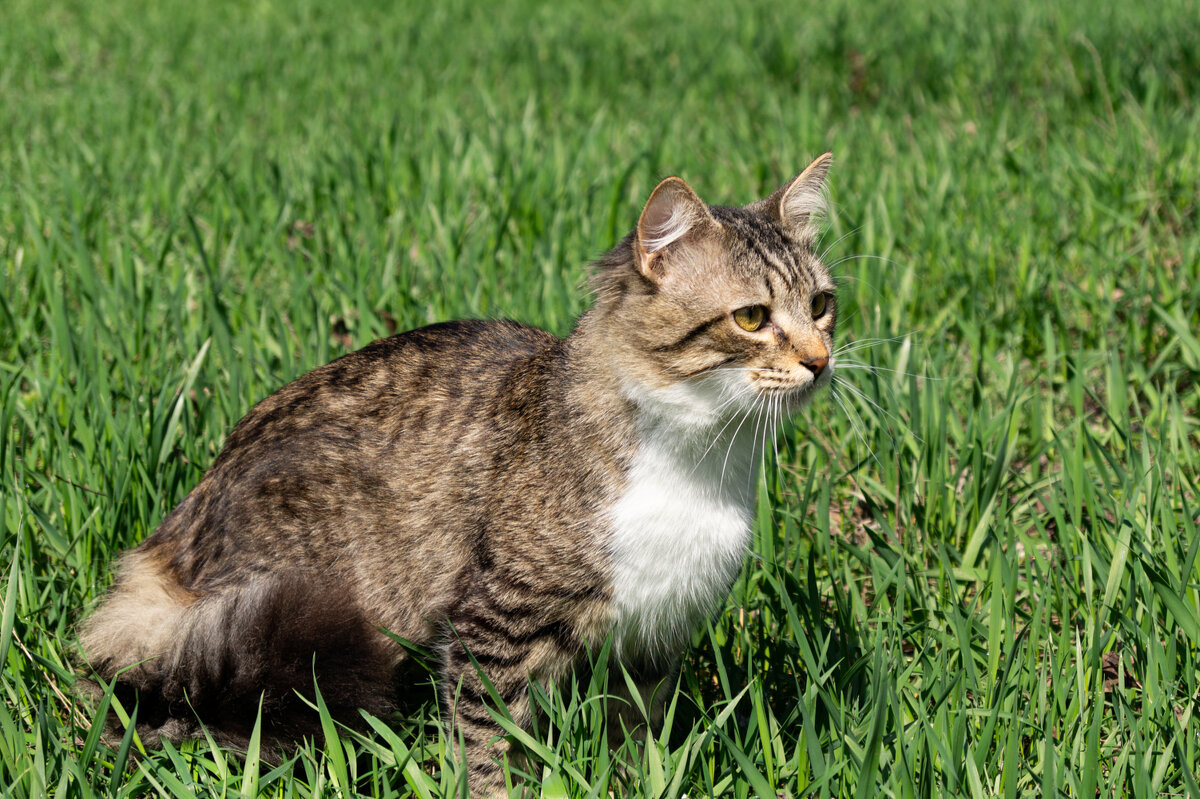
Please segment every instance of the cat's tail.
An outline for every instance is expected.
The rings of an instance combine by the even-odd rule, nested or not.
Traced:
[[[284,748],[320,731],[319,715],[310,704],[315,701],[314,680],[333,717],[349,725],[361,724],[360,707],[380,716],[391,711],[397,648],[369,623],[345,588],[312,573],[284,576],[258,575],[216,592],[196,594],[180,586],[162,562],[149,552],[133,551],[122,558],[116,584],[80,632],[80,640],[91,669],[106,682],[116,681],[115,695],[128,710],[137,704],[137,730],[145,743],[155,745],[163,738],[174,741],[200,734],[202,725],[220,743],[242,749],[248,743],[261,701],[263,750]]]

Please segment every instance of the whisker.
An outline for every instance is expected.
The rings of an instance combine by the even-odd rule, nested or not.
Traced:
[[[709,452],[715,446],[731,423],[737,418],[736,414],[730,417],[717,433],[711,442],[701,455],[689,475],[693,474],[702,463]],[[718,410],[722,409],[730,404],[739,397],[736,392],[732,397],[721,405]]]
[[[756,423],[751,438],[751,458],[757,460],[761,470],[765,470],[765,448],[759,446],[759,437],[758,433],[759,427],[765,420],[765,413],[759,412],[759,406],[765,405],[769,400],[769,395],[762,395],[756,405]],[[749,482],[748,489],[752,497],[755,487],[755,481],[758,476],[757,470],[750,468],[749,473]]]
[[[923,444],[924,442],[920,435],[905,421],[887,410],[868,396],[858,387],[843,379],[838,383],[860,401],[872,407],[889,419],[898,428],[905,429],[919,442]],[[894,447],[897,438],[890,432],[886,432]]]
[[[861,389],[848,381],[839,378],[835,375],[834,380],[854,395],[861,401],[869,405],[899,425],[903,425],[902,421],[871,398]]]
[[[729,446],[722,464],[722,468],[719,486],[723,487],[727,464],[735,442],[736,442],[738,434],[751,413],[756,409],[753,406],[743,414],[741,421],[730,438]]]
[[[831,394],[841,407],[849,422],[850,422],[855,433],[872,459],[876,462],[877,466],[882,470],[882,465],[879,461],[873,450],[865,438],[865,425],[858,413],[839,396],[836,390],[837,384],[831,384]]]
[[[844,240],[853,235],[863,228],[861,225],[848,231],[822,250],[819,256],[819,260],[823,262],[831,250]]]
[[[764,451],[762,461],[762,478],[768,493],[770,488],[767,482],[768,476],[766,439],[768,435],[774,452],[776,470],[779,470],[778,437],[777,417],[782,399],[782,395],[770,395],[767,407],[767,420],[764,426]],[[768,502],[768,513],[773,527],[777,523],[774,504]]]
[[[844,400],[839,394],[837,389],[838,385],[830,385],[830,393],[832,397],[842,410],[844,415],[850,423],[853,432],[858,437],[865,447],[867,446],[855,418],[852,417]]]
[[[903,341],[914,333],[920,332],[918,329],[898,336],[886,338],[872,338],[858,339],[848,342],[835,350],[833,354],[835,357],[852,352],[867,347],[877,346],[883,343]]]
[[[782,467],[779,452],[779,439],[781,419],[783,414],[782,406],[783,402],[782,396],[775,397],[774,407],[772,437],[771,439],[774,451],[776,469],[782,479]]]
[[[756,497],[757,481],[765,475],[765,453],[759,445],[758,428],[763,419],[762,414],[756,416],[756,425],[752,437],[752,447],[751,451],[752,461],[752,468],[748,469],[747,480],[747,490],[750,497]]]
[[[877,260],[885,263],[891,266],[902,267],[902,264],[892,259],[881,256],[861,254],[863,255],[855,255],[845,256],[828,265],[827,269],[831,270],[843,263],[855,260]]]
[[[931,376],[924,374],[920,374],[897,370],[856,361],[843,360],[839,357],[836,363],[836,369],[857,369],[872,372],[881,371],[899,375],[919,378],[932,381],[944,381],[950,378]]]

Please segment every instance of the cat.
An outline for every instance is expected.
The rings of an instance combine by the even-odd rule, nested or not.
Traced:
[[[491,701],[473,657],[517,723],[529,724],[528,680],[557,681],[610,636],[615,658],[649,687],[672,674],[692,632],[725,598],[745,556],[755,501],[754,478],[768,429],[831,381],[836,307],[833,281],[814,249],[832,154],[826,153],[772,195],[743,208],[707,206],[682,178],[666,178],[651,192],[634,230],[592,267],[593,306],[565,339],[512,321],[450,321],[395,335],[315,369],[258,403],[233,429],[211,469],[150,537],[120,558],[115,583],[80,630],[81,646],[94,673],[139,703],[138,728],[147,743],[198,735],[201,723],[222,742],[245,745],[261,700],[263,738],[282,744],[316,732],[316,716],[299,695],[312,697],[314,677],[333,716],[354,724],[360,708],[382,715],[392,710],[394,676],[406,653],[383,630],[438,652],[446,719],[474,796],[504,796],[502,731],[486,708]]]

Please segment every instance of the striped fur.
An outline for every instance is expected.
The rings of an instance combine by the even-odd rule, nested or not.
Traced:
[[[195,736],[201,723],[228,744],[245,744],[261,696],[265,734],[278,748],[319,731],[309,704],[315,679],[328,706],[345,722],[393,710],[396,674],[406,655],[383,631],[432,647],[441,655],[443,701],[475,796],[503,795],[503,747],[477,663],[516,721],[529,723],[528,680],[557,681],[614,632],[618,657],[640,676],[647,696],[670,675],[690,631],[722,600],[741,562],[753,509],[753,469],[768,428],[762,414],[792,412],[829,378],[835,312],[830,278],[812,250],[811,221],[829,163],[823,159],[771,197],[743,209],[704,205],[686,183],[674,177],[655,190],[635,230],[594,267],[595,304],[565,340],[513,322],[450,322],[399,334],[320,367],[259,402],[234,428],[209,472],[148,539],[120,560],[114,585],[81,629],[81,643],[93,672],[138,705],[143,740]],[[757,304],[768,308],[762,329],[747,332],[733,322],[732,311]],[[829,293],[828,310],[815,319],[810,311],[814,294]]]

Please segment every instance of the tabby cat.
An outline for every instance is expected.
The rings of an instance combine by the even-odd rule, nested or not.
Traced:
[[[651,194],[634,230],[593,266],[594,305],[566,339],[510,321],[448,322],[394,335],[312,371],[257,404],[234,428],[209,472],[148,539],[120,559],[116,582],[81,630],[81,643],[93,672],[139,702],[138,724],[144,741],[177,740],[207,729],[225,742],[245,745],[261,698],[263,736],[281,744],[315,732],[316,716],[299,695],[312,697],[314,677],[333,715],[353,723],[360,707],[380,715],[392,709],[395,674],[406,652],[382,631],[432,647],[439,655],[446,719],[460,740],[473,796],[502,796],[505,744],[486,706],[491,701],[471,657],[481,666],[516,721],[529,723],[528,680],[558,680],[611,635],[617,659],[649,687],[670,675],[693,629],[724,599],[744,558],[755,501],[754,478],[768,424],[792,413],[831,379],[835,304],[832,280],[813,248],[831,156],[827,153],[769,197],[742,208],[707,206],[681,178],[666,178]]]

